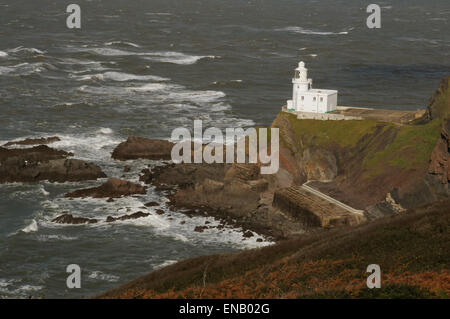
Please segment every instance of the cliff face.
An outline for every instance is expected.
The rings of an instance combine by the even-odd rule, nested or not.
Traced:
[[[387,214],[391,214],[426,203],[432,202],[449,196],[448,184],[450,164],[449,160],[450,104],[450,76],[441,81],[438,89],[433,95],[424,116],[413,125],[401,125],[393,123],[369,120],[351,121],[330,121],[298,120],[294,115],[281,112],[274,121],[272,126],[280,128],[280,165],[291,174],[295,183],[300,184],[307,180],[317,180],[313,185],[333,197],[356,208],[369,210],[369,217],[375,217]]]

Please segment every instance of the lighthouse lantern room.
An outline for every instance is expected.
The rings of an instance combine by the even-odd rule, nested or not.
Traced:
[[[327,113],[336,110],[337,104],[337,98],[338,90],[312,89],[312,80],[307,77],[308,70],[305,66],[305,62],[300,62],[298,66],[295,70],[294,78],[292,79],[293,87],[293,93],[292,100],[287,100],[287,109],[293,111],[320,113]]]

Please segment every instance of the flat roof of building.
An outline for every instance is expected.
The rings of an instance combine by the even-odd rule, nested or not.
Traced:
[[[339,93],[338,92],[337,90],[321,89],[309,89],[311,90],[307,91],[308,92],[314,93],[327,95]]]

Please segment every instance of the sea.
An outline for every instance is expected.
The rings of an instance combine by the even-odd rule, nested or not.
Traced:
[[[202,119],[204,127],[230,128],[260,126],[269,126],[292,92],[291,78],[299,61],[305,61],[314,87],[339,90],[338,105],[348,106],[413,110],[424,108],[443,77],[450,75],[450,0],[412,0],[376,1],[381,10],[381,28],[367,28],[367,6],[374,1],[346,0],[83,0],[0,0],[0,143],[34,137],[59,136],[62,140],[49,146],[75,153],[74,157],[98,164],[109,177],[117,177],[138,182],[140,170],[149,166],[161,165],[159,161],[141,160],[122,162],[110,159],[112,150],[130,135],[168,139],[173,129],[180,127],[192,128],[194,119]],[[181,211],[169,212],[165,194],[150,187],[146,195],[125,197],[112,202],[90,198],[67,200],[63,194],[77,189],[101,185],[105,180],[69,183],[0,184],[0,298],[89,298],[157,269],[187,258],[203,255],[235,252],[272,244],[272,240],[255,233],[253,237],[245,238],[240,228],[208,229],[201,234],[192,230],[208,221],[213,225],[219,223],[210,217],[188,217]],[[65,211],[81,217],[104,219],[138,211],[151,213],[148,217],[127,221],[86,225],[57,225],[50,221]],[[81,29],[67,28],[68,3],[78,4],[81,11]],[[67,265],[77,264],[81,270],[81,288],[67,288]],[[166,213],[158,216],[153,207],[142,206],[149,201],[157,201]],[[131,165],[131,171],[123,172],[124,165]]]

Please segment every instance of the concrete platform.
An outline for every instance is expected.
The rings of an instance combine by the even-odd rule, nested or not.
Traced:
[[[406,124],[420,117],[425,113],[425,109],[421,109],[414,111],[390,110],[384,109],[362,108],[357,107],[337,106],[337,110],[331,113],[341,114],[345,116],[358,117],[369,120],[377,120],[381,121],[398,123],[402,124]]]
[[[418,118],[422,117],[425,112],[425,109],[419,109],[415,111],[390,110],[384,109],[378,109],[357,107],[337,106],[337,110],[327,113],[320,113],[302,112],[289,110],[283,105],[282,111],[296,115],[298,119],[330,120],[373,120],[403,124],[407,124]]]
[[[364,218],[360,212],[356,213],[351,212],[348,208],[336,201],[327,199],[301,186],[293,186],[286,188],[280,189],[275,192],[273,202],[273,207],[280,210],[285,214],[297,221],[300,221],[306,228],[315,227],[332,227],[346,225],[355,225],[361,222]]]

